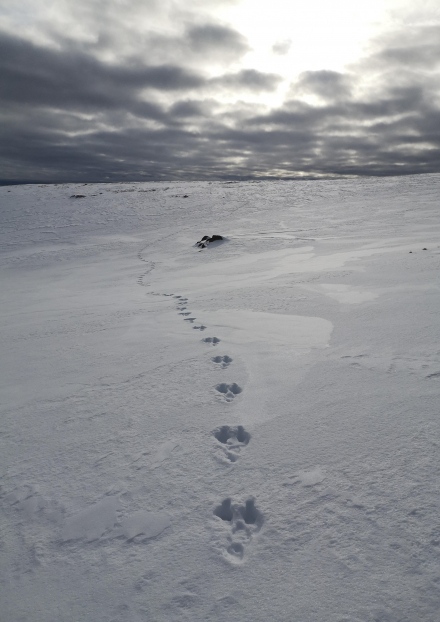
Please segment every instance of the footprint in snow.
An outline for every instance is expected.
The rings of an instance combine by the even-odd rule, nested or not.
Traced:
[[[221,383],[216,385],[215,389],[225,401],[229,402],[233,400],[236,396],[242,392],[242,388],[236,383],[229,384],[225,383]]]
[[[199,325],[201,326],[193,326],[193,329],[200,330],[202,331],[206,329],[207,327],[203,325]]]
[[[218,442],[218,446],[224,453],[227,459],[232,462],[236,462],[238,460],[241,449],[250,443],[251,435],[241,425],[234,427],[224,425],[213,431],[213,435]]]
[[[184,321],[188,321],[188,322],[192,323],[197,319],[194,317],[190,317],[188,318],[184,318]]]
[[[217,524],[217,534],[222,542],[222,554],[229,561],[233,563],[239,563],[243,560],[246,547],[260,530],[263,524],[264,520],[262,513],[256,508],[254,498],[249,498],[244,505],[240,503],[234,503],[230,497],[222,500],[222,503],[215,508],[213,513]]]
[[[225,368],[229,366],[233,359],[227,355],[223,355],[225,356],[216,356],[211,359],[215,364],[219,364],[222,368]]]
[[[203,342],[211,344],[215,346],[216,345],[221,341],[219,338],[215,337],[207,337],[202,339]]]

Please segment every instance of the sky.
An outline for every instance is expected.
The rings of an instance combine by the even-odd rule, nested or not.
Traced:
[[[0,182],[75,182],[321,178],[348,176],[380,176],[440,172],[440,2],[434,0],[206,0],[20,0],[0,0]]]

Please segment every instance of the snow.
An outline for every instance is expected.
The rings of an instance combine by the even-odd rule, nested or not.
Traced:
[[[143,535],[145,539],[151,538],[157,536],[169,526],[170,526],[170,517],[165,513],[153,513],[142,511],[135,512],[135,513],[122,521],[121,532],[124,536],[130,540],[139,535]]]
[[[75,539],[85,539],[89,542],[100,538],[108,529],[112,529],[117,520],[117,516],[116,511],[118,507],[118,501],[117,497],[106,497],[97,503],[79,512],[73,516],[67,518],[62,535],[62,540],[67,541]]]
[[[365,180],[240,183],[75,184],[0,188],[0,250],[2,346],[0,463],[1,565],[1,622],[153,621],[334,622],[438,622],[440,607],[440,471],[439,218],[440,175]],[[200,251],[194,242],[212,233],[225,237]]]
[[[178,446],[177,442],[173,440],[168,440],[170,441],[166,441],[159,446],[156,453],[154,457],[153,468],[159,467],[163,461],[167,459],[171,454],[174,449]]]

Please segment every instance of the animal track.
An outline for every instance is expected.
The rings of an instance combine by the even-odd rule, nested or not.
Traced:
[[[137,282],[138,284],[142,286],[147,286],[144,282],[144,278],[155,268],[156,264],[156,263],[151,261],[144,258],[142,254],[143,252],[147,247],[142,248],[137,254],[139,260],[147,264],[148,265],[148,269],[138,277]]]
[[[224,451],[226,458],[232,462],[236,462],[238,460],[241,449],[249,443],[251,437],[250,433],[246,432],[243,426],[232,427],[225,425],[213,431],[214,436],[220,444],[221,449]]]
[[[193,329],[201,330],[202,331],[206,329],[207,327],[203,325],[199,325],[201,326],[193,326]]]
[[[379,370],[390,374],[403,373],[415,375],[421,378],[434,379],[440,377],[440,372],[438,371],[440,364],[440,351],[434,351],[430,353],[426,352],[422,352],[408,356],[392,356],[388,352],[364,354],[360,354],[353,356],[342,356],[341,359],[347,361],[352,368],[371,370],[374,371]]]
[[[140,275],[137,280],[137,283],[142,286],[147,286],[144,282],[144,278],[154,269],[156,264],[153,262],[147,261],[142,258],[141,253],[138,253],[138,255],[139,259],[150,266],[148,270]]]
[[[215,388],[219,393],[223,395],[225,400],[228,402],[232,401],[236,396],[242,392],[242,388],[235,383],[230,384],[224,383],[219,383]]]
[[[245,551],[245,547],[260,530],[264,522],[263,514],[256,508],[254,498],[249,498],[244,505],[233,503],[231,498],[227,497],[222,503],[214,509],[214,516],[227,524],[226,544],[223,554],[230,561],[234,563],[240,563],[243,559]]]
[[[231,499],[227,497],[214,511],[214,515],[218,517],[222,520],[232,522],[233,517],[233,513],[231,505]]]
[[[221,341],[219,338],[215,337],[208,337],[201,340],[206,343],[210,343],[215,346],[216,345]]]
[[[231,427],[226,425],[221,427],[214,431],[214,436],[220,443],[225,444],[233,445],[238,442],[241,445],[247,445],[249,442],[251,437],[250,433],[246,432],[243,426]]]
[[[195,317],[192,317],[188,318],[184,318],[184,321],[188,321],[192,323],[194,322],[196,318]]]
[[[186,305],[188,301],[188,299],[187,298],[183,298],[180,296],[174,296],[174,298],[178,298],[177,305],[177,310],[179,311],[179,315],[183,315],[187,316],[191,315],[191,311],[187,311],[187,307]]]
[[[233,359],[226,355],[224,356],[216,356],[211,359],[214,363],[220,364],[222,368],[225,368],[229,366]]]

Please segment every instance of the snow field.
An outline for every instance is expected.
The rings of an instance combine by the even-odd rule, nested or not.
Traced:
[[[439,175],[410,178],[321,182],[127,184],[0,188],[3,364],[1,458],[1,597],[4,621],[134,621],[227,620],[316,622],[437,621],[440,608],[438,402],[440,367],[438,328],[440,242],[438,220]],[[226,239],[199,252],[193,245],[203,234],[222,233]]]

